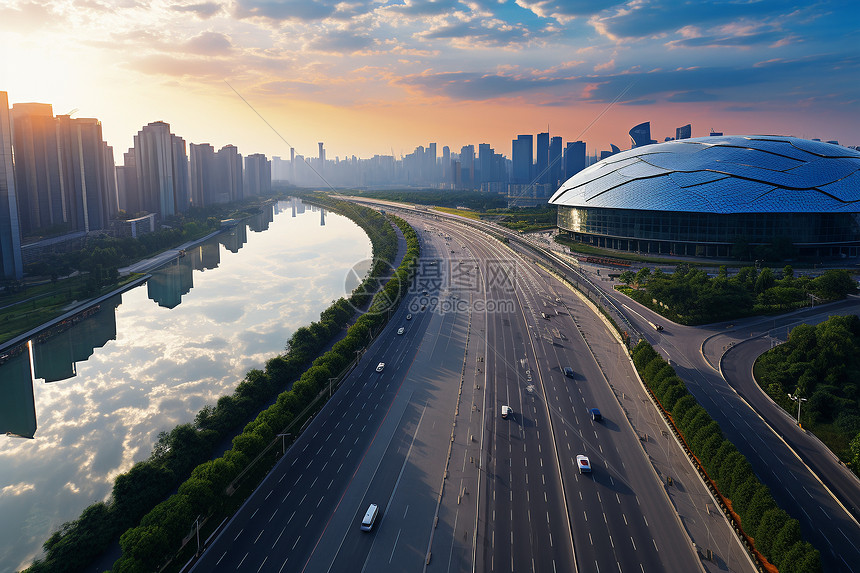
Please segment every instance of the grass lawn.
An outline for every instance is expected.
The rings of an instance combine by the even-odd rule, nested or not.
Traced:
[[[435,210],[447,213],[466,217],[472,219],[477,220],[481,220],[480,214],[476,211],[452,208],[442,207],[433,207],[433,210]]]

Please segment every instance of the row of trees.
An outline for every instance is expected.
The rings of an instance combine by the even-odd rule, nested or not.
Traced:
[[[674,369],[643,339],[633,350],[633,361],[640,376],[668,414],[689,448],[722,496],[740,519],[740,527],[753,540],[755,549],[783,573],[820,573],[821,567],[819,551],[801,537],[799,522],[777,506],[769,489],[755,475],[749,462],[722,433],[718,424],[686,389],[686,385],[676,374]]]
[[[760,270],[753,267],[742,267],[737,274],[730,277],[725,266],[720,267],[716,277],[710,277],[702,270],[682,264],[677,266],[674,273],[668,274],[659,269],[642,268],[636,273],[625,271],[618,278],[623,283],[637,287],[627,292],[631,297],[675,322],[691,325],[734,319],[748,315],[782,312],[810,304],[810,294],[819,302],[837,300],[857,291],[857,284],[846,270],[828,270],[819,277],[795,276],[792,266],[785,266],[778,275],[767,267]]]
[[[274,404],[264,410],[233,439],[232,446],[220,458],[202,463],[193,469],[189,478],[179,486],[178,492],[161,503],[141,519],[139,525],[125,532],[120,539],[122,555],[111,570],[118,573],[137,573],[156,569],[179,549],[183,538],[191,528],[197,515],[207,516],[221,512],[228,500],[225,489],[253,459],[261,453],[302,411],[325,391],[329,379],[343,370],[354,358],[355,352],[368,344],[364,333],[381,328],[386,321],[387,312],[374,312],[374,308],[387,310],[388,300],[396,300],[408,290],[409,274],[415,267],[419,255],[417,234],[403,221],[395,218],[407,239],[407,254],[393,277],[388,282],[384,291],[392,289],[397,292],[380,292],[375,295],[368,312],[362,315],[348,330],[346,336],[313,362],[311,368],[304,372],[288,391],[281,393]],[[257,377],[264,377],[269,374],[260,372]]]
[[[788,397],[789,393],[809,400],[802,407],[802,423],[816,434],[842,459],[849,462],[854,472],[860,474],[860,319],[855,315],[844,316],[833,316],[818,325],[799,325],[791,331],[787,342],[762,355],[756,363],[755,372],[758,383],[774,401],[793,415],[797,405]]]
[[[287,353],[269,359],[263,370],[250,370],[231,395],[222,396],[215,405],[207,405],[198,412],[193,423],[180,425],[167,432],[162,432],[150,458],[136,464],[127,472],[117,477],[109,501],[96,503],[86,508],[78,519],[64,524],[44,542],[45,557],[33,563],[27,571],[35,573],[45,571],[81,571],[130,528],[136,524],[192,474],[192,470],[211,458],[218,444],[234,435],[238,428],[281,392],[292,385],[294,392],[279,396],[278,401],[291,415],[302,401],[315,394],[318,386],[343,368],[349,361],[327,360],[325,364],[314,362],[312,367],[302,375],[307,366],[351,320],[355,309],[367,304],[369,285],[374,284],[374,277],[368,276],[349,299],[340,299],[322,313],[319,321],[297,330],[287,343]],[[397,247],[396,234],[383,216],[370,209],[343,202],[329,205],[354,219],[370,236],[374,252],[393,260]],[[253,457],[242,457],[247,448],[256,443],[258,438],[243,434],[234,438],[234,455],[214,461],[208,471],[220,475],[220,468],[229,462],[240,467]],[[347,336],[349,347],[359,348],[367,343],[369,332],[381,318],[371,316],[359,320],[360,326],[350,330]],[[271,425],[280,429],[285,418],[272,417]],[[127,541],[130,554],[146,549],[133,549],[137,542]],[[222,488],[213,490],[213,495],[222,492]]]

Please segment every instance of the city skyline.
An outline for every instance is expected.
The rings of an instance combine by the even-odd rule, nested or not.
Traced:
[[[0,88],[9,92],[9,101],[53,103],[56,112],[101,119],[105,138],[118,154],[132,146],[132,136],[143,124],[162,119],[189,141],[228,145],[270,156],[288,156],[290,145],[307,158],[315,156],[318,142],[325,141],[328,157],[405,155],[426,140],[454,148],[485,143],[509,158],[515,134],[551,132],[568,141],[585,140],[589,154],[614,144],[627,148],[629,127],[650,120],[654,139],[661,141],[685,124],[692,124],[692,137],[705,136],[711,129],[729,134],[775,133],[854,144],[860,89],[854,80],[858,65],[852,3],[832,2],[793,6],[768,0],[753,3],[601,2],[518,1],[461,3],[448,0],[342,4],[333,2],[295,3],[236,0],[232,2],[159,2],[152,5],[54,2],[14,2],[0,9],[1,47],[9,54],[0,70]],[[290,144],[282,141],[254,110]]]

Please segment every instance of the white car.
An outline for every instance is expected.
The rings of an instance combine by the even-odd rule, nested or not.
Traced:
[[[591,467],[590,462],[588,457],[584,455],[576,455],[577,466],[580,474],[585,473],[591,473]]]
[[[406,319],[406,320],[410,320],[412,319],[412,315],[411,314],[407,314]]]
[[[380,362],[376,368],[377,373],[378,372],[382,372],[385,366],[385,364],[384,362]]]
[[[400,327],[397,332],[398,335],[403,335],[405,331],[405,329],[404,327]]]

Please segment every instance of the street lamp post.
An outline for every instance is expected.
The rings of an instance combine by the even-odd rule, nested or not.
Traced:
[[[285,455],[285,438],[291,436],[291,433],[281,433],[283,434],[278,434],[279,437],[282,437],[282,455]]]
[[[797,425],[802,428],[800,421],[800,416],[801,406],[802,402],[808,401],[808,399],[800,397],[798,393],[793,394],[795,395],[789,394],[788,395],[789,398],[797,402],[798,407],[797,418]]]

